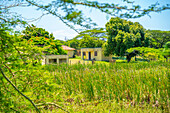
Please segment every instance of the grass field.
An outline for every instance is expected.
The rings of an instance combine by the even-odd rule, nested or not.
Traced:
[[[153,113],[162,112],[169,112],[169,89],[170,71],[169,73],[170,64],[161,62],[152,62],[148,63],[146,62],[140,63],[117,63],[113,64],[105,63],[85,64],[76,64],[70,65],[66,64],[58,65],[51,65],[38,67],[34,67],[31,72],[20,72],[14,73],[21,79],[16,79],[17,85],[23,93],[32,99],[38,106],[42,112],[60,112],[65,112],[61,109],[73,113],[77,112],[80,113],[96,113],[133,112],[149,112],[155,112]],[[13,95],[9,93],[4,90],[4,93],[8,94],[10,102],[15,103],[15,106],[11,107],[21,112],[35,112],[30,103],[25,100],[15,92]],[[9,86],[7,86],[9,90],[13,89]],[[29,74],[29,76],[26,75]]]

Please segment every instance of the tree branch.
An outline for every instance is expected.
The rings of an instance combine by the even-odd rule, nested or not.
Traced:
[[[40,103],[35,105],[39,106],[50,105],[54,105],[54,106],[59,108],[64,111],[68,113],[70,113],[70,112],[58,105],[54,103],[46,102],[48,103]]]
[[[33,19],[27,22],[33,22],[39,20],[44,16],[48,14],[47,12],[46,14],[42,14],[40,17]]]
[[[5,64],[5,66],[9,71],[12,75],[15,82],[15,86],[16,84],[16,82],[14,73],[12,71],[6,64],[2,63],[4,66]]]
[[[23,7],[24,7],[28,5],[25,3],[17,3],[19,4],[14,4],[9,6],[5,6],[1,5],[1,9],[7,9],[18,6]]]
[[[139,9],[133,9],[133,8],[129,8],[129,9],[124,7],[118,7],[118,6],[114,6],[109,4],[110,4],[104,3],[104,5],[102,7],[101,4],[100,5],[97,5],[97,4],[82,3],[82,2],[73,2],[72,4],[74,4],[74,5],[84,5],[84,6],[90,6],[90,7],[98,8],[98,9],[108,8],[108,9],[117,9],[120,10],[123,9],[123,10],[128,10],[128,11],[140,11],[141,12],[141,11],[147,11],[147,10],[143,9],[142,10],[139,10]],[[170,7],[164,7],[162,10],[167,10],[167,9],[170,9]],[[157,11],[161,11],[159,9],[158,10],[151,10],[151,11],[155,11],[156,13]],[[149,11],[149,10],[148,10]]]
[[[9,79],[4,73],[2,69],[1,68],[0,66],[0,71],[3,76],[12,86],[16,91],[29,101],[31,102],[31,103],[34,107],[38,113],[40,113],[40,111],[33,102],[30,98],[25,95],[20,91],[19,90]]]
[[[51,14],[57,17],[65,24],[72,29],[78,33],[79,33],[78,30],[77,30],[72,26],[66,22],[64,20],[62,17],[54,12],[47,10],[48,9],[42,6],[40,6],[34,2],[32,2],[28,0],[25,0],[32,5],[42,9],[45,11],[46,11]]]
[[[20,112],[12,108],[9,108],[12,110],[16,112],[16,113],[20,113]]]
[[[3,81],[2,79],[1,82],[2,80],[2,84],[6,91],[10,93],[14,96],[15,96],[15,94],[8,90],[7,87],[6,87],[4,82]]]

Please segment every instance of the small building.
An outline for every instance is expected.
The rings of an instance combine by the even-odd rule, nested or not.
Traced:
[[[42,65],[55,64],[68,63],[69,58],[68,55],[45,55],[44,57],[43,55],[42,64]]]
[[[76,49],[63,45],[62,44],[62,48],[67,51],[67,56],[68,54],[69,58],[73,58],[74,54],[74,50],[76,50]]]
[[[84,60],[93,60],[93,59],[97,61],[108,61],[112,59],[112,58],[111,54],[110,56],[105,56],[101,47],[99,48],[81,48],[81,59]]]

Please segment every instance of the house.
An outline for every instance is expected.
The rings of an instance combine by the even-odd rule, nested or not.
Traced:
[[[111,54],[110,56],[105,56],[101,47],[99,48],[81,48],[81,59],[86,60],[93,60],[94,59],[98,61],[108,61],[112,59],[112,58]]]
[[[63,45],[62,44],[62,48],[67,51],[67,55],[71,58],[73,58],[74,54],[74,50],[76,49]]]
[[[42,65],[53,64],[59,64],[64,63],[68,63],[69,58],[68,55],[45,55],[44,57],[43,55],[42,64]]]

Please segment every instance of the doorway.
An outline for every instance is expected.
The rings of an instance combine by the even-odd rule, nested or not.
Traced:
[[[91,52],[89,52],[89,60],[91,60]]]

